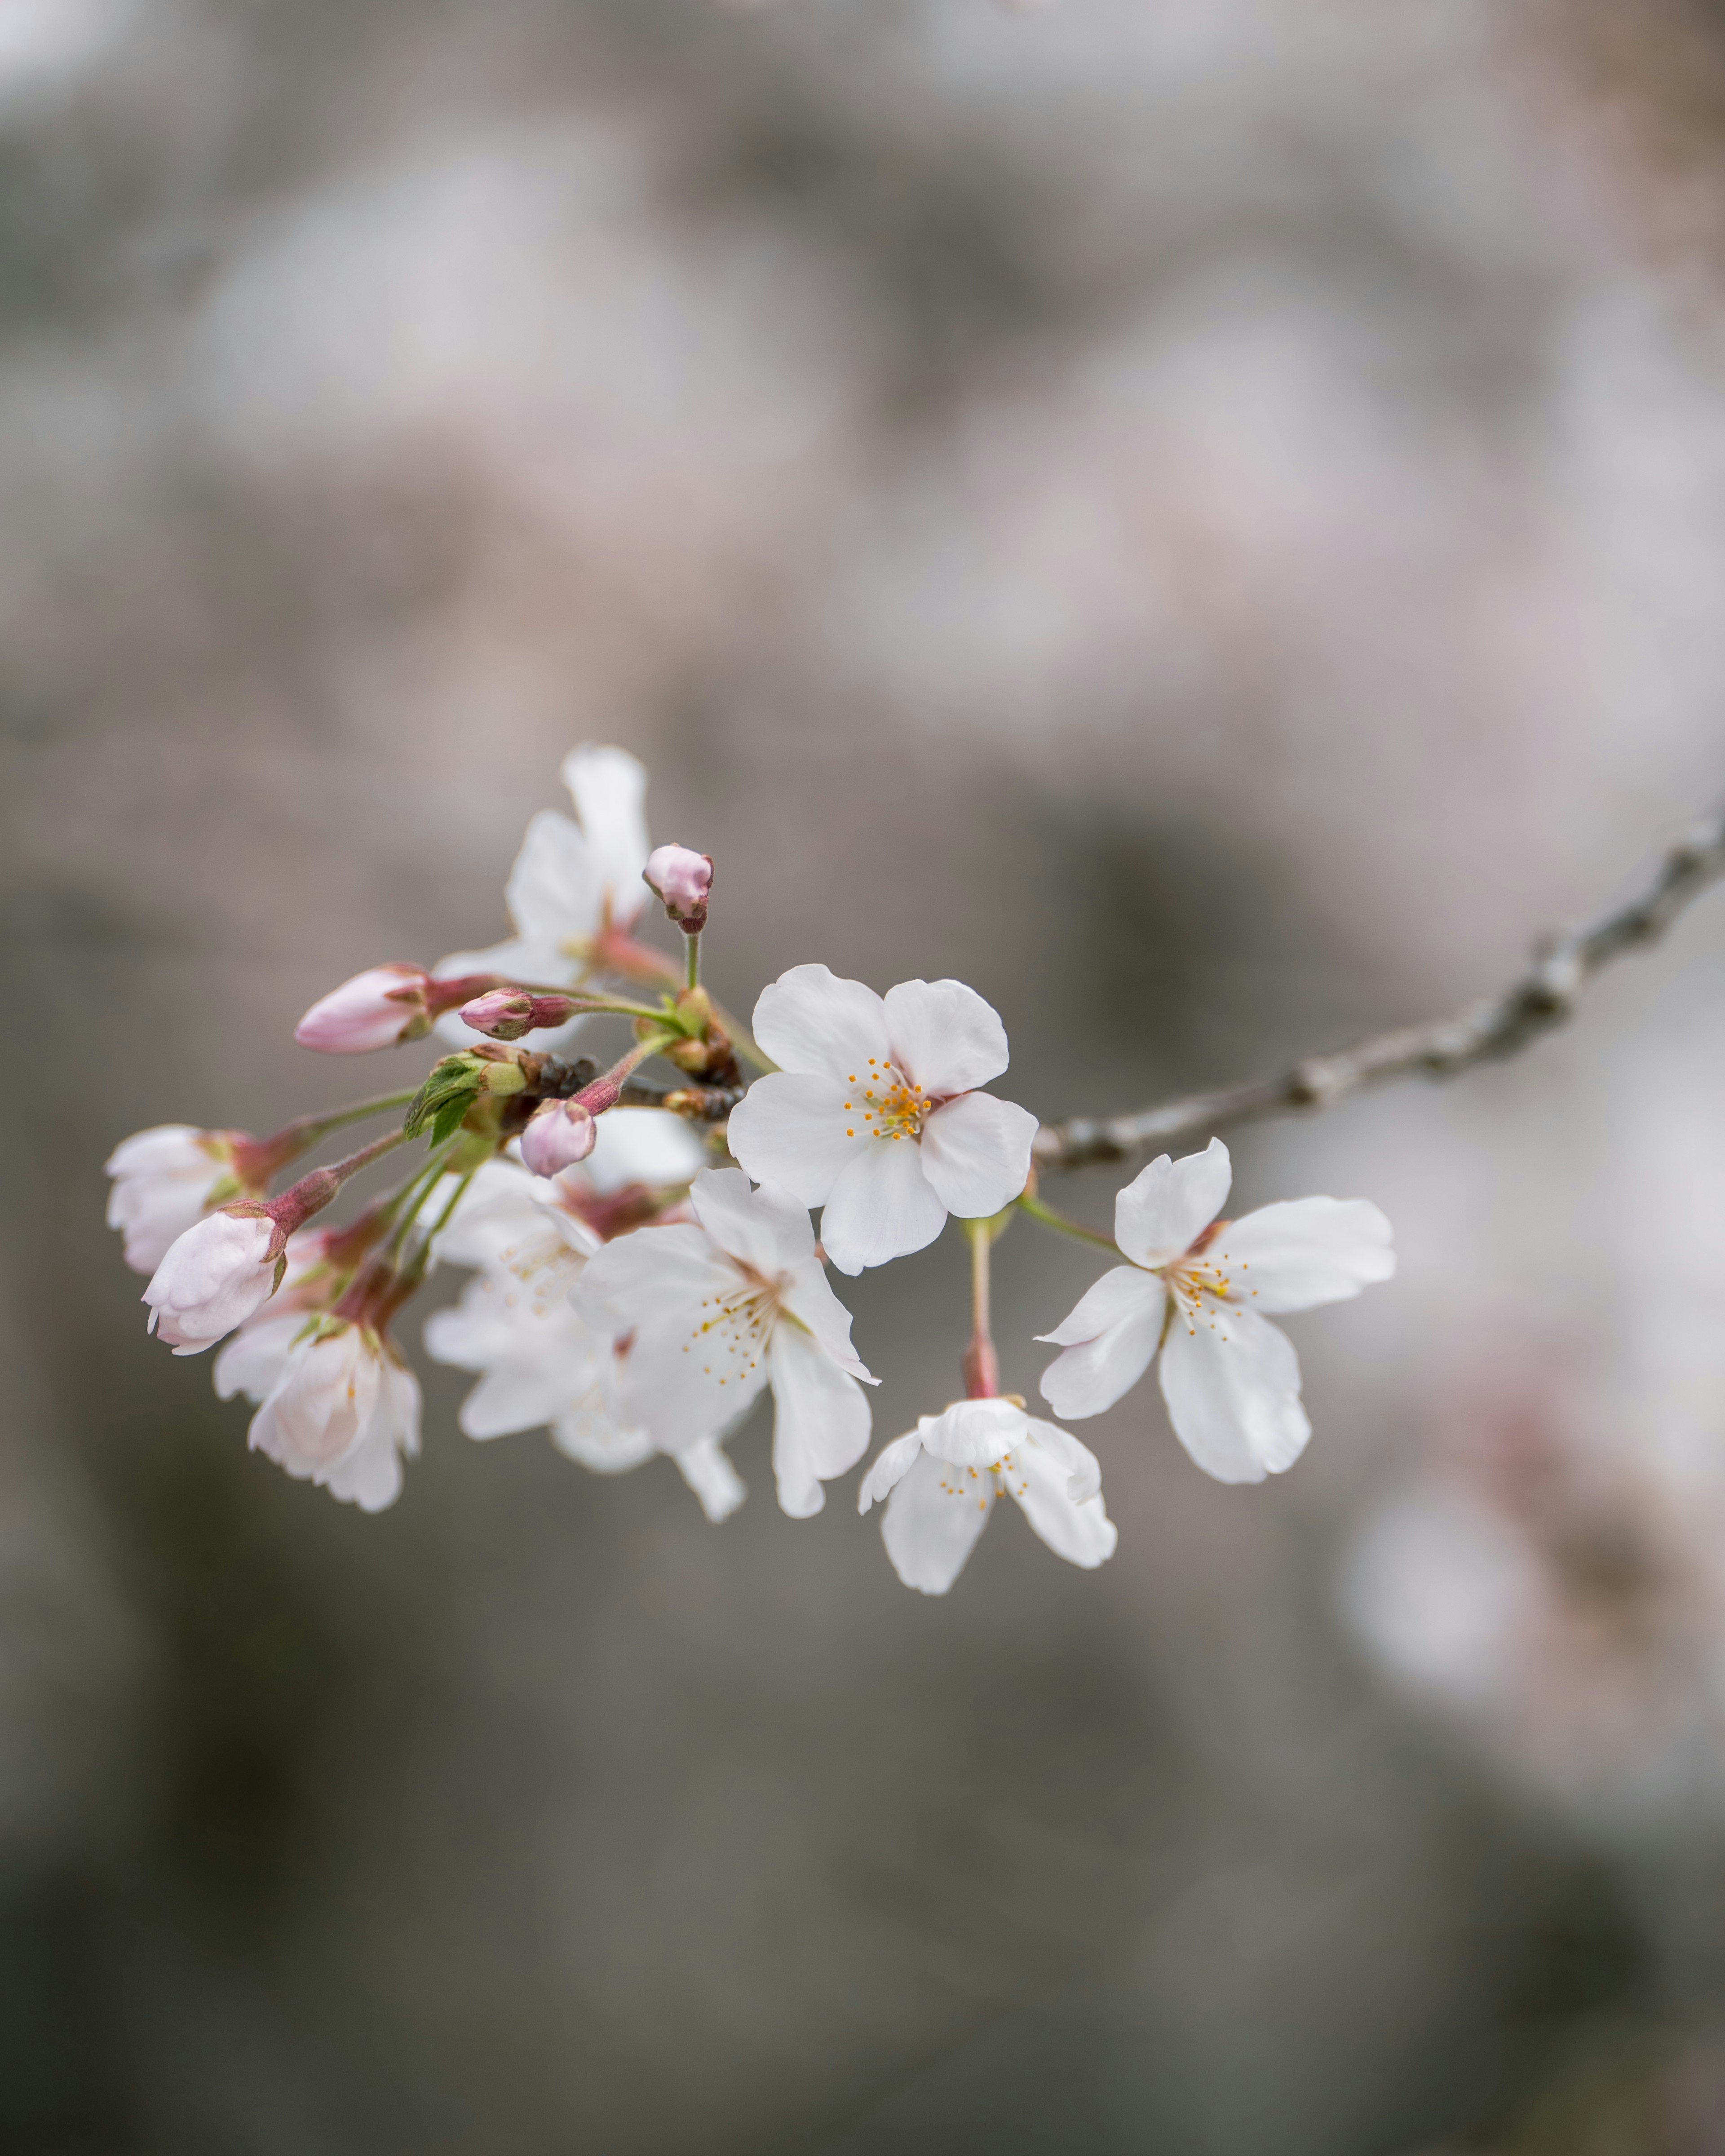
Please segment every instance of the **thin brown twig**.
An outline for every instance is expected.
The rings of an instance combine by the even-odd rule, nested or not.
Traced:
[[[1176,1146],[1247,1122],[1286,1113],[1326,1109],[1357,1092],[1408,1076],[1450,1078],[1485,1062],[1512,1056],[1571,1015],[1580,992],[1594,974],[1621,955],[1655,942],[1679,913],[1725,872],[1725,806],[1697,822],[1666,854],[1645,882],[1632,896],[1579,927],[1559,932],[1538,947],[1532,963],[1506,990],[1459,1016],[1391,1029],[1331,1053],[1304,1058],[1277,1076],[1183,1096],[1132,1113],[1103,1118],[1076,1117],[1041,1127],[1034,1143],[1034,1163],[1043,1172],[1122,1161],[1155,1146]]]

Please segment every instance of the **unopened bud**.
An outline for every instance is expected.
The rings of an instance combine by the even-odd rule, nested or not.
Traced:
[[[570,998],[561,996],[537,996],[523,990],[501,988],[489,992],[465,1004],[459,1014],[463,1023],[478,1032],[501,1040],[514,1040],[533,1030],[562,1026],[579,1006]]]
[[[299,1044],[325,1053],[357,1055],[419,1039],[429,1031],[432,1021],[428,993],[432,978],[424,968],[408,963],[392,963],[369,968],[324,996],[305,1013],[294,1031]]]
[[[675,844],[661,845],[650,855],[643,874],[644,880],[664,903],[668,916],[687,934],[699,933],[706,925],[713,875],[712,859]]]
[[[521,1136],[521,1159],[535,1176],[552,1177],[586,1159],[593,1152],[597,1135],[596,1120],[591,1111],[578,1101],[547,1101],[535,1111]]]

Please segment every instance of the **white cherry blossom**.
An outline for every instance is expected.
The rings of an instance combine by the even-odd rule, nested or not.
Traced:
[[[631,1414],[621,1395],[619,1360],[609,1328],[597,1330],[572,1306],[569,1293],[601,1240],[585,1217],[634,1183],[661,1186],[686,1180],[702,1157],[699,1142],[675,1118],[649,1109],[616,1111],[598,1121],[602,1140],[588,1165],[545,1180],[509,1162],[487,1163],[439,1246],[444,1260],[477,1269],[457,1305],[434,1314],[424,1327],[424,1344],[434,1359],[480,1375],[457,1414],[463,1433],[479,1440],[542,1427],[565,1455],[599,1473],[624,1472],[655,1456],[659,1448]],[[708,1438],[679,1452],[676,1463],[711,1518],[723,1518],[742,1501],[744,1487],[719,1445]]]
[[[875,1383],[850,1347],[850,1318],[830,1289],[819,1260],[806,1209],[788,1194],[768,1185],[752,1191],[744,1173],[734,1169],[702,1171],[691,1187],[693,1223],[645,1227],[608,1244],[589,1260],[575,1291],[576,1308],[592,1323],[625,1342],[624,1396],[661,1450],[677,1452],[737,1423],[769,1383],[776,1404],[773,1460],[780,1505],[793,1517],[809,1517],[824,1504],[823,1482],[849,1470],[865,1450],[871,1417],[860,1381]]]
[[[1140,1379],[1161,1347],[1160,1384],[1177,1436],[1199,1466],[1225,1483],[1256,1481],[1292,1466],[1311,1436],[1294,1348],[1268,1317],[1349,1298],[1394,1273],[1390,1224],[1372,1203],[1317,1197],[1272,1204],[1235,1220],[1217,1219],[1232,1182],[1229,1150],[1215,1138],[1204,1153],[1155,1159],[1116,1199],[1116,1242],[1130,1263],[1103,1275],[1046,1341],[1065,1350],[1045,1372],[1040,1389],[1057,1415],[1078,1419],[1107,1409]]]
[[[225,1183],[232,1193],[234,1133],[204,1130],[186,1125],[164,1125],[141,1131],[122,1141],[105,1163],[105,1172],[113,1180],[106,1211],[107,1224],[123,1232],[125,1263],[140,1274],[152,1275],[177,1238],[201,1218]]]
[[[148,1327],[182,1356],[201,1353],[250,1318],[275,1291],[278,1270],[275,1222],[267,1214],[222,1210],[200,1219],[176,1240],[158,1265],[141,1298],[151,1308]]]
[[[550,809],[533,816],[506,886],[506,901],[516,936],[489,948],[450,954],[434,969],[440,979],[490,972],[519,982],[562,988],[577,982],[588,966],[588,947],[608,932],[631,929],[651,896],[642,878],[649,852],[644,811],[646,773],[635,757],[616,747],[583,744],[566,757],[560,773],[574,803],[575,819]],[[439,1036],[457,1045],[470,1045],[481,1038],[452,1013],[438,1021]],[[555,1038],[567,1039],[581,1023],[578,1019]]]
[[[402,1489],[402,1458],[416,1456],[419,1449],[421,1388],[388,1341],[363,1325],[290,1314],[248,1327],[223,1350],[214,1370],[216,1391],[224,1400],[240,1392],[260,1404],[249,1426],[249,1443],[296,1478],[310,1480],[371,1513],[393,1504]]]
[[[752,1020],[757,1040],[781,1069],[756,1081],[729,1120],[731,1151],[755,1180],[779,1185],[807,1206],[822,1206],[821,1242],[833,1264],[849,1275],[923,1248],[938,1235],[948,1214],[987,1218],[1016,1199],[1026,1183],[1037,1121],[1024,1109],[977,1090],[1004,1071],[1009,1060],[1006,1034],[997,1013],[973,990],[954,980],[902,982],[881,997],[862,983],[834,976],[824,964],[794,967],[761,993]]]
[[[885,1447],[863,1479],[858,1507],[863,1513],[885,1497],[882,1540],[903,1584],[928,1595],[946,1594],[961,1572],[999,1496],[1016,1502],[1040,1540],[1070,1563],[1092,1569],[1112,1556],[1118,1536],[1103,1507],[1098,1463],[1086,1445],[1054,1424],[1032,1418],[1013,1399],[993,1398],[957,1402]]]

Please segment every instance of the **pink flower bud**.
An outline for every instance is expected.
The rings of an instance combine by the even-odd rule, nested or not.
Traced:
[[[402,962],[377,966],[357,975],[314,1004],[295,1027],[295,1038],[300,1045],[328,1054],[357,1054],[388,1047],[423,1037],[431,1028],[429,991],[432,978],[424,968]]]
[[[513,1040],[532,1030],[560,1027],[580,1007],[570,998],[555,995],[542,996],[506,988],[493,990],[465,1004],[459,1014],[463,1023],[476,1031],[502,1040]]]
[[[591,1111],[577,1100],[546,1101],[534,1112],[521,1137],[522,1160],[535,1176],[552,1177],[586,1159],[594,1148],[598,1126]]]
[[[643,878],[664,903],[668,916],[687,934],[698,933],[706,925],[713,874],[712,859],[673,844],[657,848],[648,859]]]

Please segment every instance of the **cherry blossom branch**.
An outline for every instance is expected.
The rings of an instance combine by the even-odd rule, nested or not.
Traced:
[[[1042,1126],[1034,1142],[1034,1161],[1045,1172],[1120,1161],[1153,1147],[1175,1147],[1235,1126],[1285,1113],[1327,1109],[1358,1091],[1413,1075],[1443,1079],[1517,1054],[1571,1015],[1582,988],[1608,963],[1657,940],[1677,915],[1725,873],[1725,807],[1699,820],[1662,858],[1645,882],[1627,900],[1578,927],[1558,932],[1538,947],[1529,967],[1501,993],[1456,1016],[1376,1034],[1340,1050],[1302,1059],[1277,1076],[1179,1097],[1137,1112],[1106,1118],[1075,1117]]]

